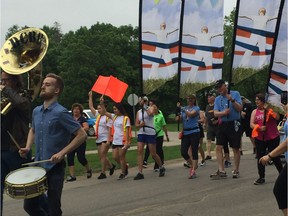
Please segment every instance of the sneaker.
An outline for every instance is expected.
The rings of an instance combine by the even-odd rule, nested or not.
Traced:
[[[87,172],[87,178],[91,178],[92,176],[92,169],[89,169]]]
[[[225,160],[224,165],[225,168],[231,167],[232,163],[229,161]]]
[[[216,172],[210,175],[210,178],[213,180],[222,179],[227,178],[227,175],[225,171],[221,171],[217,170]]]
[[[265,183],[265,179],[263,178],[258,178],[254,183],[254,185],[260,185]]]
[[[159,172],[159,168],[155,168],[154,171],[155,172]]]
[[[139,180],[144,179],[144,175],[141,173],[137,173],[137,174],[134,178],[134,180]]]
[[[107,177],[105,173],[101,173],[98,177],[97,179],[103,179],[107,178]]]
[[[159,177],[163,177],[165,174],[165,169],[166,171],[165,167],[162,166],[159,170]]]
[[[205,160],[202,160],[200,164],[200,166],[205,166],[206,164]]]
[[[126,178],[127,178],[126,175],[121,173],[117,180],[122,180]]]
[[[191,168],[189,172],[189,178],[188,176],[189,179],[193,179],[197,177],[196,174],[195,170]]]
[[[183,164],[185,166],[183,167],[190,168],[191,168],[191,166],[187,161]]]
[[[67,181],[69,182],[76,181],[76,177],[70,176],[71,175],[67,176]]]
[[[147,168],[147,161],[143,161],[143,168]]]
[[[126,177],[128,175],[128,171],[129,165],[130,164],[126,163],[125,174]]]
[[[211,160],[213,158],[211,156],[207,155],[205,159],[206,160]]]
[[[110,176],[113,175],[116,167],[117,166],[112,163],[112,168],[109,169],[109,174]]]
[[[232,173],[232,177],[235,178],[239,178],[239,171],[237,171],[233,170]]]

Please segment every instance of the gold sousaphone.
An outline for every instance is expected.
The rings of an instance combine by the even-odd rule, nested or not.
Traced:
[[[42,62],[41,62],[47,51],[49,43],[48,38],[45,32],[39,29],[35,28],[28,28],[20,31],[11,36],[4,44],[1,50],[1,54],[0,67],[6,72],[13,75],[19,75],[27,72],[27,92],[32,101],[36,98],[39,92],[41,87],[42,75]],[[1,94],[1,114],[6,114],[9,110],[11,106],[11,102]]]

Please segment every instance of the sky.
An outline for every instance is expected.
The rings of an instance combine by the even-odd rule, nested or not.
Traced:
[[[78,29],[82,26],[90,27],[98,22],[103,23],[109,23],[117,27],[124,25],[131,25],[134,27],[138,26],[139,14],[139,0],[26,0],[1,0],[0,6],[1,14],[1,48],[5,41],[5,36],[9,28],[16,24],[21,27],[26,25],[30,27],[42,28],[44,25],[51,26],[57,21],[61,26],[62,33],[66,33],[71,30],[74,31]],[[224,0],[224,14],[229,15],[231,11],[236,5],[236,0]]]

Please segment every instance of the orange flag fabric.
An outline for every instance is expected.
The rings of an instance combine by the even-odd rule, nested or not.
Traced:
[[[128,87],[128,85],[115,77],[111,76],[107,77],[103,76],[100,75],[94,84],[92,88],[92,91],[108,96],[114,101],[117,103],[121,102],[125,94]]]

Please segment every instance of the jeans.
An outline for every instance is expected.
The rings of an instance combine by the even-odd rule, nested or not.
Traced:
[[[22,168],[21,164],[26,163],[31,161],[31,154],[30,152],[27,156],[27,159],[21,158],[18,152],[16,151],[12,152],[8,150],[9,151],[1,151],[1,214],[2,216],[3,204],[3,198],[4,188],[5,178],[10,172],[20,168]]]
[[[43,194],[37,197],[29,199],[25,199],[24,202],[24,210],[31,216],[60,216],[62,215],[61,204],[61,199],[64,180],[65,168],[65,163],[64,161],[58,164],[57,164],[49,171],[47,173],[48,188],[47,195]],[[47,212],[46,204],[48,201],[48,210]]]

